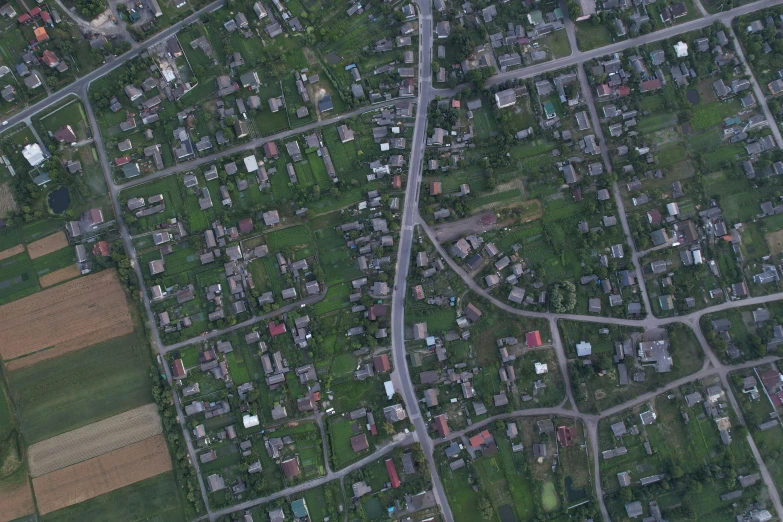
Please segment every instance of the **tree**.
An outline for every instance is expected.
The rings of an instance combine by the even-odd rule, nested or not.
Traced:
[[[483,495],[479,498],[478,505],[479,509],[483,520],[494,520],[495,516],[494,510],[490,501],[487,495]]]
[[[480,68],[472,69],[467,73],[466,78],[468,81],[474,84],[477,90],[483,89],[487,81],[495,72],[494,68],[490,67],[482,67]]]

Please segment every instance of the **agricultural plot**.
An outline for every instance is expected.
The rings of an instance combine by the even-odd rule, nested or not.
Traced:
[[[29,445],[98,421],[151,402],[150,382],[148,374],[146,344],[134,334],[130,334],[21,368],[11,368],[7,376],[11,396],[19,413],[20,428]]]
[[[50,513],[42,517],[44,522],[82,522],[86,520],[98,520],[104,518],[117,522],[136,522],[140,520],[164,520],[168,522],[185,522],[185,518],[178,500],[181,494],[172,472],[165,472],[155,476],[95,497]]]
[[[34,267],[26,253],[20,253],[0,261],[0,287],[3,291],[0,297],[0,304],[7,303],[21,298],[37,291],[39,287],[37,278]],[[5,357],[3,349],[0,347],[0,356]],[[0,308],[1,315],[3,308]]]
[[[28,450],[28,459],[31,476],[37,477],[110,452],[160,434],[162,427],[156,404],[148,404],[48,439],[30,446]]]
[[[38,258],[54,252],[68,246],[68,241],[63,231],[61,231],[26,245],[29,257],[34,260]]]
[[[81,275],[81,271],[74,263],[66,267],[40,276],[39,281],[41,288],[46,288],[68,280],[73,279]]]
[[[64,508],[171,470],[172,465],[164,437],[159,435],[103,455],[33,479],[33,485],[39,512],[45,514]]]
[[[114,271],[106,270],[76,281],[45,290],[37,294],[0,307],[0,320],[4,325],[0,337],[0,355],[7,360],[29,355],[46,348],[45,358],[55,356],[128,333],[134,328],[131,319],[124,292]],[[83,313],[88,308],[98,308],[104,312],[97,315]],[[47,325],[30,332],[29,324]]]

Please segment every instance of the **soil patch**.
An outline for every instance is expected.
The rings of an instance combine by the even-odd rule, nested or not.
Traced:
[[[24,252],[24,245],[18,245],[2,251],[0,251],[0,261],[7,258],[12,257],[21,253]]]
[[[765,235],[765,238],[769,248],[770,254],[772,258],[777,258],[783,251],[783,230],[779,230],[781,231],[771,232]]]
[[[6,360],[28,355],[44,349],[61,349],[64,345],[72,350],[129,333],[134,329],[124,291],[114,270],[104,271],[50,288],[0,307],[0,323],[3,327],[0,331],[0,356]],[[81,344],[88,339],[90,344]],[[100,338],[96,339],[94,334],[99,334]],[[74,341],[80,345],[74,346]]]
[[[0,487],[0,522],[8,522],[28,515],[34,512],[34,506],[31,488],[26,476],[24,482],[7,487]]]
[[[9,212],[17,209],[17,206],[12,194],[9,183],[0,184],[0,217],[7,215]]]
[[[73,465],[147,439],[162,433],[162,424],[155,404],[148,404],[45,440],[30,446],[28,453],[31,476],[37,477]]]
[[[80,275],[81,273],[78,267],[74,264],[62,269],[48,273],[39,277],[39,283],[42,288],[45,288],[74,278]]]
[[[165,439],[161,434],[145,440],[85,461],[33,479],[33,485],[40,514],[45,514],[95,497],[171,470],[172,465]]]
[[[61,231],[38,240],[27,245],[28,253],[31,259],[35,259],[42,256],[56,251],[68,246],[68,241],[65,232]]]

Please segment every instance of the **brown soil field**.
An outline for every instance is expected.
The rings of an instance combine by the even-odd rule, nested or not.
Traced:
[[[30,446],[28,450],[30,473],[32,477],[37,477],[110,452],[141,441],[162,433],[162,424],[155,404],[148,404],[43,441]]]
[[[770,253],[773,258],[777,258],[783,251],[783,230],[767,233],[765,237],[769,247]]]
[[[0,487],[0,522],[8,522],[33,513],[35,508],[32,493],[28,479],[25,476],[25,481],[21,484],[15,485],[11,488]]]
[[[76,277],[80,275],[81,273],[78,267],[74,264],[59,270],[54,271],[41,276],[39,276],[39,283],[42,288],[45,288]]]
[[[39,512],[45,514],[95,497],[173,469],[165,439],[161,434],[150,438],[100,456],[33,479],[33,485]]]
[[[82,336],[75,337],[67,342],[57,345],[50,349],[9,361],[5,365],[6,371],[12,371],[29,366],[48,359],[55,358],[70,352],[99,343],[112,338],[128,334],[133,330],[131,326],[118,330],[114,327],[110,325],[98,330],[96,330]]]
[[[28,252],[31,259],[34,259],[61,249],[68,246],[68,241],[64,232],[61,231],[38,240],[27,245]]]
[[[2,260],[19,254],[24,252],[24,245],[18,245],[5,250],[0,251],[0,260]]]
[[[17,206],[12,194],[9,182],[8,183],[0,184],[0,217],[4,216],[10,211],[16,210]]]
[[[88,345],[83,340],[89,339],[91,344],[129,333],[134,327],[123,289],[114,270],[106,270],[50,288],[0,307],[0,355],[5,360],[16,358],[47,348],[63,353],[64,346],[71,351]],[[99,340],[95,335],[100,332]]]

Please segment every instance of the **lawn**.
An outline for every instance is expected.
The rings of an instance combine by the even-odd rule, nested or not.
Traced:
[[[577,44],[581,51],[586,51],[611,44],[613,41],[612,35],[608,27],[604,23],[595,24],[590,20],[575,23]]]
[[[63,248],[32,260],[32,263],[39,276],[49,272],[55,271],[74,263],[75,257],[74,248],[71,246],[67,246]]]
[[[359,422],[361,425],[361,421],[349,421],[345,418],[337,418],[335,419],[330,419],[327,425],[328,427],[332,464],[335,469],[339,469],[359,459],[359,456],[353,450],[349,439],[356,434],[352,431],[352,424]]]
[[[18,245],[21,241],[20,233],[18,228],[11,226],[6,226],[0,230],[0,251],[5,250],[14,246]]]
[[[33,265],[26,252],[22,253],[0,261],[0,304],[6,303],[33,293],[39,289],[38,279],[37,279]]]
[[[9,373],[7,377],[12,398],[19,413],[21,429],[28,445],[117,414],[152,401],[151,385],[148,373],[147,344],[134,334],[120,337],[26,367]]]
[[[185,518],[180,501],[180,496],[173,472],[167,472],[162,474],[48,514],[41,518],[45,522],[80,522],[90,520],[110,520],[114,522],[184,522]]]

